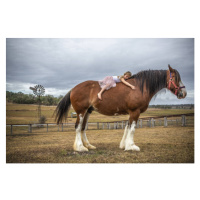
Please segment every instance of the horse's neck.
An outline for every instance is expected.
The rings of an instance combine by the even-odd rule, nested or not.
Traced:
[[[156,88],[150,96],[150,98],[151,100],[153,96],[154,96],[163,89],[167,87],[167,70],[163,71],[166,73],[166,77],[164,79],[163,76],[156,76],[154,80],[156,80],[157,79],[160,84],[159,87]]]
[[[138,83],[138,86],[143,94],[146,93],[146,94],[150,100],[155,94],[161,90],[161,89],[166,88],[167,84],[166,80],[167,78],[167,71],[165,70],[153,70],[151,71],[144,71],[146,74],[138,76],[138,78],[136,74],[135,78],[133,78],[131,82],[134,83],[135,80],[137,85]]]

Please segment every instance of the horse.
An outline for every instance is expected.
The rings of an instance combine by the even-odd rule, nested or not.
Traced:
[[[169,70],[145,70],[131,76],[127,81],[131,84],[135,86],[135,90],[134,90],[122,83],[117,83],[117,86],[110,89],[104,92],[101,100],[98,99],[97,95],[101,88],[100,87],[98,81],[88,80],[77,85],[66,94],[58,104],[55,110],[55,119],[59,125],[66,117],[71,106],[72,105],[77,115],[77,119],[75,125],[76,134],[73,148],[75,151],[82,152],[97,148],[95,146],[91,145],[86,135],[86,127],[89,117],[93,110],[94,110],[104,115],[112,116],[129,114],[128,124],[126,125],[122,139],[118,148],[124,149],[126,151],[132,150],[133,151],[140,151],[139,147],[134,144],[134,134],[136,125],[140,115],[147,110],[149,103],[154,95],[163,88],[167,88],[169,90],[180,99],[185,98],[187,94],[186,89],[181,80],[179,72],[168,65]]]

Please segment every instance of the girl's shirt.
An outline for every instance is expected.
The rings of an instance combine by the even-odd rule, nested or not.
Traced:
[[[113,76],[113,81],[114,79],[115,83],[121,82],[120,78],[122,77],[117,76]]]

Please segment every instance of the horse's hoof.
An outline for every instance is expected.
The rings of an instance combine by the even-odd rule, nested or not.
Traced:
[[[86,147],[91,150],[92,150],[96,149],[96,147],[90,144]]]
[[[93,150],[91,149],[95,149],[97,148],[89,143],[84,143],[83,145],[88,149]]]
[[[120,144],[119,148],[121,149],[125,149],[125,145]]]
[[[88,151],[88,148],[87,148],[83,146],[78,146],[80,147],[74,147],[74,150],[79,152],[83,152]]]
[[[124,151],[131,151],[129,150],[136,151],[140,151],[140,148],[138,146],[134,145],[130,145],[129,147],[126,147]]]

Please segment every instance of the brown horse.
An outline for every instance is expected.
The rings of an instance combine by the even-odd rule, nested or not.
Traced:
[[[77,114],[77,118],[75,126],[76,132],[76,136],[74,144],[74,151],[88,151],[88,149],[95,149],[97,148],[90,144],[88,140],[85,132],[85,128],[90,114],[95,110],[102,114],[111,116],[121,114],[129,114],[129,120],[128,124],[125,128],[124,134],[120,144],[120,149],[140,151],[140,148],[134,144],[134,137],[135,127],[138,119],[141,113],[145,112],[148,107],[149,103],[152,98],[157,92],[163,88],[168,88],[172,93],[176,95],[178,99],[185,98],[187,93],[185,87],[181,81],[181,78],[178,71],[172,68],[168,64],[169,70],[154,70],[142,71],[126,80],[137,88],[134,90],[122,83],[117,83],[117,86],[108,90],[103,93],[102,97],[102,101],[98,99],[97,95],[101,88],[100,87],[98,81],[86,81],[77,85],[70,91],[66,95],[59,103],[55,111],[57,123],[60,123],[64,119],[68,112],[71,105],[72,105]]]

